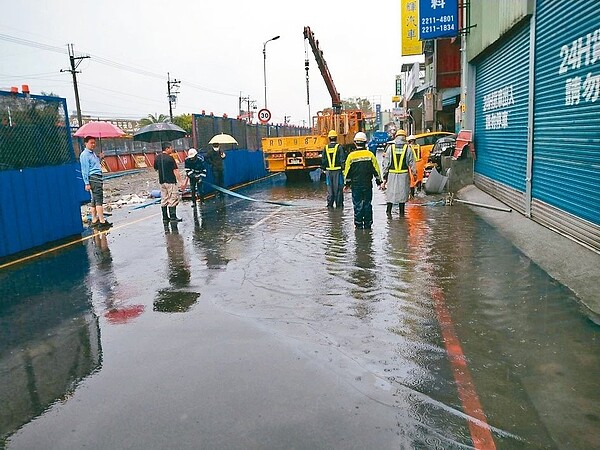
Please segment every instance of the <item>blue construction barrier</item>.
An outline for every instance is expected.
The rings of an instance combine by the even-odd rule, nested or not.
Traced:
[[[0,92],[0,109],[2,117],[0,124],[0,190],[2,197],[0,204],[0,258],[29,250],[35,247],[78,234],[83,231],[80,209],[82,199],[90,194],[84,191],[79,165],[74,154],[65,99],[56,97]]]
[[[225,177],[224,182],[226,187],[230,187],[265,177],[267,173],[264,162],[263,151],[241,149],[225,151],[226,157],[224,161],[225,169]],[[210,167],[208,167],[206,181],[214,184],[214,179]],[[205,190],[206,194],[215,190],[206,185]]]

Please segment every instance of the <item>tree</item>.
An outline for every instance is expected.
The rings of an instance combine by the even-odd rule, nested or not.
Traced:
[[[365,98],[356,97],[354,98],[349,98],[342,101],[343,109],[349,109],[360,110],[367,114],[373,113],[372,105],[369,100]]]
[[[192,134],[192,114],[183,114],[181,115],[175,116],[173,119],[173,123],[178,126],[185,130],[188,134]]]
[[[169,121],[169,117],[163,114],[156,114],[155,112],[155,115],[149,114],[147,117],[143,118],[139,121],[141,127],[142,126],[149,125],[149,124],[156,123],[167,122]]]

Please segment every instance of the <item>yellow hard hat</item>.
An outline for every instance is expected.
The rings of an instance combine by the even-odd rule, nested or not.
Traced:
[[[336,131],[334,130],[330,130],[328,134],[328,138],[337,138],[338,135]]]
[[[396,137],[401,136],[407,136],[407,134],[405,130],[401,129],[400,129],[396,131],[395,135]]]

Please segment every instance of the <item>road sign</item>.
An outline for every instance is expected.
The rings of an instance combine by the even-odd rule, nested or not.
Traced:
[[[258,111],[258,118],[260,122],[264,124],[269,122],[271,119],[271,113],[268,109],[264,108]]]

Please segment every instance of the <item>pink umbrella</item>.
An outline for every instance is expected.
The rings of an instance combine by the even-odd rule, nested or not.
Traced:
[[[104,121],[92,121],[87,123],[80,127],[74,135],[76,137],[84,137],[89,136],[97,138],[112,138],[124,136],[125,132],[116,126],[108,122]]]

